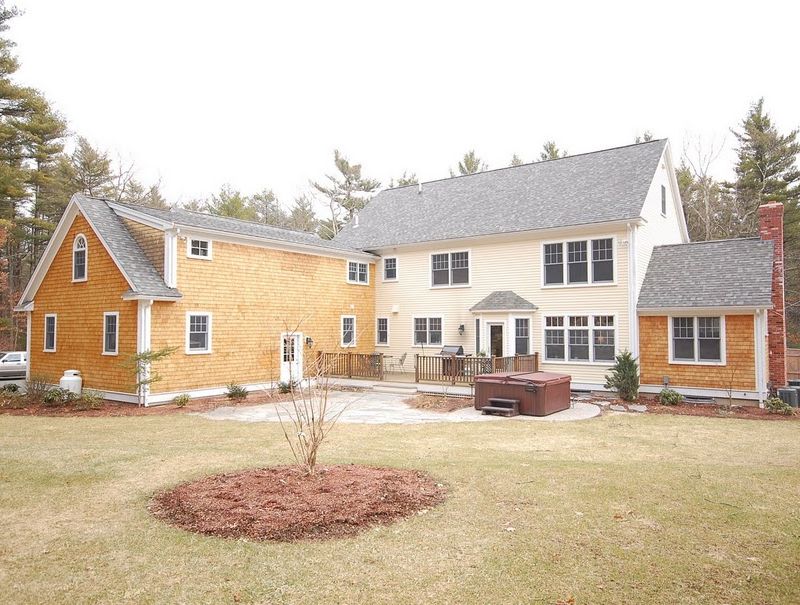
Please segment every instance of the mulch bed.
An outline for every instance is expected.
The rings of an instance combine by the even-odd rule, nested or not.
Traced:
[[[698,404],[680,404],[673,406],[662,405],[652,401],[646,401],[648,408],[648,413],[696,416],[716,417],[782,421],[800,420],[798,414],[788,415],[771,413],[767,410],[754,406],[733,406],[728,412],[718,405]]]
[[[82,410],[70,404],[57,406],[45,406],[40,403],[29,403],[16,400],[13,405],[23,405],[23,407],[11,407],[0,400],[0,414],[25,416],[66,417],[76,416],[81,417],[154,416],[208,411],[224,406],[245,406],[286,401],[291,399],[290,394],[281,394],[276,391],[272,394],[265,392],[252,392],[246,399],[239,401],[234,401],[222,396],[191,399],[185,407],[179,407],[172,403],[145,407],[130,403],[123,403],[104,400],[99,408]]]
[[[225,538],[241,538],[256,541],[294,541],[308,539],[327,539],[351,536],[372,526],[383,525],[424,511],[442,502],[446,493],[445,487],[425,473],[416,470],[372,467],[353,465],[319,467],[315,475],[309,476],[297,466],[279,466],[211,476],[183,484],[154,496],[148,508],[154,516],[185,530]]]
[[[420,394],[405,400],[405,403],[417,409],[440,412],[450,412],[465,408],[474,407],[474,397],[460,397],[429,394]]]

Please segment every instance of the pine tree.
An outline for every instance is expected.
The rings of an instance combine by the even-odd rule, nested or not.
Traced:
[[[242,195],[240,191],[234,189],[229,185],[224,185],[218,194],[212,196],[210,201],[206,202],[204,210],[210,214],[214,215],[254,221],[257,220],[257,214],[255,209],[247,198],[248,197]]]
[[[255,213],[257,221],[269,225],[282,227],[287,225],[288,219],[287,214],[281,206],[274,192],[270,189],[265,189],[260,192],[249,196],[248,200]]]
[[[564,150],[560,150],[554,141],[550,140],[545,142],[539,157],[539,161],[543,161],[567,157],[568,153]]]
[[[402,175],[396,179],[392,178],[389,183],[388,188],[394,188],[403,187],[416,184],[419,182],[416,173],[412,173],[408,174],[405,170]]]
[[[737,162],[735,167],[736,181],[724,183],[735,210],[737,220],[732,224],[730,236],[744,236],[755,235],[758,230],[758,207],[764,203],[774,201],[784,203],[784,242],[787,316],[787,330],[791,344],[800,344],[800,171],[796,163],[800,148],[797,128],[782,135],[764,108],[763,98],[752,105],[738,131],[732,131],[737,141]]]
[[[295,198],[294,204],[290,210],[286,226],[295,230],[309,232],[316,232],[319,226],[319,220],[314,212],[313,201],[310,196],[304,194]]]
[[[484,171],[488,169],[488,165],[478,156],[474,150],[470,150],[465,153],[457,168],[460,175],[469,175]],[[450,177],[457,176],[451,168],[450,173]]]
[[[613,390],[617,392],[621,399],[628,401],[634,401],[638,396],[640,381],[638,364],[636,360],[629,351],[623,351],[615,357],[616,364],[611,368],[611,374],[606,376],[606,381],[605,388]]]
[[[516,153],[512,155],[512,158],[510,162],[510,166],[515,167],[519,166],[525,163],[524,162]]]
[[[338,174],[326,175],[326,182],[311,181],[311,186],[326,198],[330,211],[330,217],[325,223],[327,232],[332,238],[340,229],[343,221],[352,219],[355,213],[365,207],[374,192],[380,187],[380,181],[362,176],[362,166],[358,164],[351,164],[338,150],[334,150],[334,161]]]
[[[113,181],[112,164],[108,154],[95,148],[83,137],[78,137],[76,148],[70,156],[70,162],[72,169],[70,176],[75,191],[92,196],[101,196],[108,194],[112,187]]]

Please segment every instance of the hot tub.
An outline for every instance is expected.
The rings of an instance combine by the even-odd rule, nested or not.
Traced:
[[[504,372],[475,376],[475,408],[479,410],[490,404],[489,399],[494,398],[519,401],[519,413],[525,415],[544,416],[570,408],[570,389],[571,375],[545,372],[522,373]]]

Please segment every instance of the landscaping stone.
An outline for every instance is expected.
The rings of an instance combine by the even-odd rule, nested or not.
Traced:
[[[613,411],[623,412],[627,411],[625,407],[625,406],[620,405],[616,404],[613,404],[608,407]]]
[[[648,409],[646,405],[638,404],[631,404],[628,406],[628,410],[630,411],[642,413],[647,412],[647,408]]]

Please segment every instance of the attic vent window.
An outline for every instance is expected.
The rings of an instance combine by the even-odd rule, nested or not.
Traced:
[[[72,282],[83,282],[87,280],[87,241],[84,235],[78,234],[73,243],[73,255]]]

